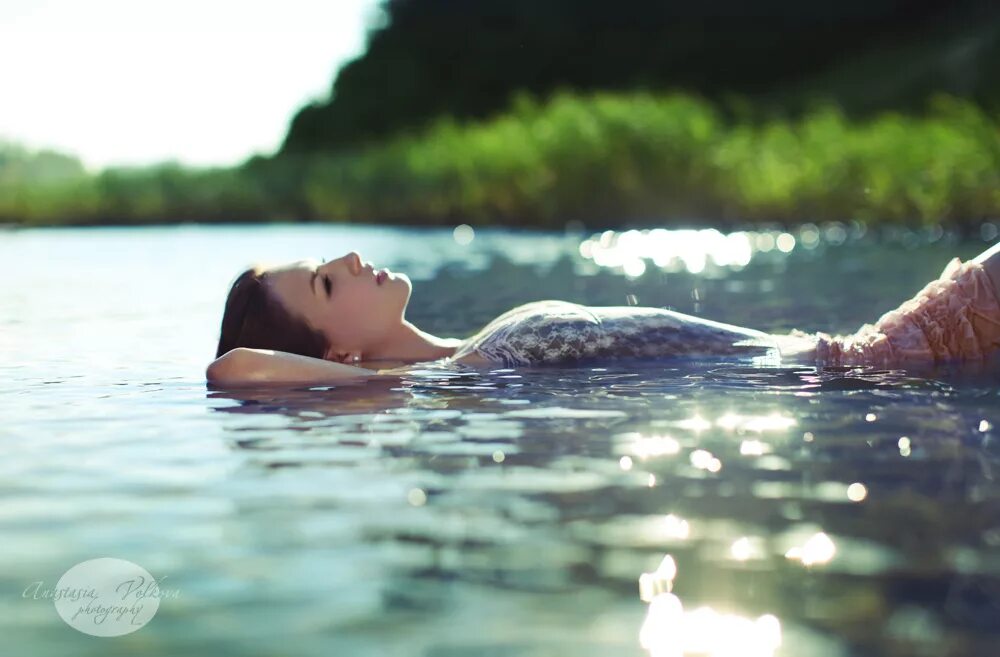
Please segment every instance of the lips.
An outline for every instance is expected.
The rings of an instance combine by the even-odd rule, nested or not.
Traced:
[[[382,285],[382,284],[386,279],[388,275],[387,271],[384,269],[379,270],[376,276],[376,281],[378,285]]]

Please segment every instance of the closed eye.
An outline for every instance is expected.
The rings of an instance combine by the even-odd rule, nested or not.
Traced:
[[[332,293],[332,282],[328,276],[323,276],[323,283],[324,287],[327,297],[330,297]]]

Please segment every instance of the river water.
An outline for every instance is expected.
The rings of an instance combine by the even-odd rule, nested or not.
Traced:
[[[573,368],[447,370],[430,366],[396,381],[304,389],[224,391],[207,389],[202,372],[213,355],[224,296],[233,277],[248,263],[338,256],[352,248],[377,265],[408,273],[415,284],[407,318],[438,336],[465,337],[514,304],[549,298],[588,304],[660,306],[757,329],[851,331],[912,295],[955,255],[968,259],[990,244],[931,231],[874,234],[849,225],[808,226],[792,234],[661,231],[601,235],[300,225],[7,231],[0,234],[0,642],[10,655],[478,655],[994,655],[1000,629],[1000,371],[818,370],[810,366],[715,360],[599,363]],[[170,591],[149,623],[125,636],[98,639],[72,629],[38,593],[79,562],[109,556],[140,564]]]

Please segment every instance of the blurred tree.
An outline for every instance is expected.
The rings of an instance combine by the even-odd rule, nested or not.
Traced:
[[[384,0],[385,22],[369,34],[367,53],[343,67],[334,81],[330,100],[304,106],[293,119],[282,150],[283,154],[334,150],[363,144],[402,130],[420,128],[439,115],[478,119],[506,108],[517,90],[544,97],[556,90],[688,90],[719,100],[733,94],[752,98],[759,107],[797,114],[820,98],[838,103],[850,113],[919,106],[934,92],[945,92],[990,104],[1000,101],[1000,3],[995,0],[852,0],[805,2],[798,0],[616,0]]]
[[[81,162],[75,157],[49,150],[32,151],[13,143],[0,141],[0,189],[17,185],[56,183],[85,177],[86,172]]]

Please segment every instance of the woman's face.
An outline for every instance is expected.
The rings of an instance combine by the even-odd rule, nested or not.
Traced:
[[[309,325],[325,334],[331,343],[331,351],[326,358],[339,360],[338,355],[354,352],[364,353],[367,349],[380,345],[402,322],[412,288],[411,282],[405,274],[387,272],[383,280],[379,283],[378,270],[370,263],[363,263],[358,253],[352,251],[344,256],[324,263],[308,260],[267,270],[266,280],[270,290],[286,309],[304,319]]]

